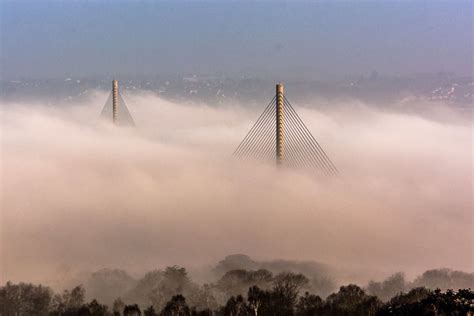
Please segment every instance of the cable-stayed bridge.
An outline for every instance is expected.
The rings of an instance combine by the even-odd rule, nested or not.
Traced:
[[[233,154],[240,159],[247,159],[270,160],[275,161],[278,166],[284,166],[307,169],[312,168],[319,170],[327,175],[335,175],[339,172],[324,150],[309,130],[284,94],[284,88],[282,84],[277,84],[275,95],[247,134],[236,149]],[[116,125],[123,126],[136,126],[124,100],[119,91],[117,79],[112,81],[112,90],[101,112],[101,117],[111,121]]]
[[[100,115],[101,118],[112,121],[115,125],[124,126],[135,126],[134,121],[122,96],[119,91],[118,82],[117,80],[112,80],[112,90],[106,102]]]
[[[328,175],[335,175],[339,172],[324,150],[309,130],[286,97],[285,98],[283,85],[277,83],[276,88],[276,94],[266,107],[260,116],[234,152],[235,156],[241,159],[274,160],[278,166],[287,166],[295,168],[314,168]]]

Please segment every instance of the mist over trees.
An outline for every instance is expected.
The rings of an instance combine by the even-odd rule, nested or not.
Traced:
[[[336,285],[332,276],[326,274],[330,269],[313,268],[307,263],[264,263],[270,270],[262,268],[261,264],[244,255],[228,256],[212,269],[217,278],[203,284],[193,281],[184,267],[174,266],[148,272],[137,281],[125,271],[116,269],[102,269],[91,274],[85,283],[59,293],[46,286],[23,283],[15,284],[8,282],[0,288],[0,316],[38,315],[59,316],[82,315],[105,316],[145,315],[184,316],[191,315],[240,316],[293,315],[297,316],[318,315],[464,315],[474,312],[474,274],[446,269],[429,270],[411,281],[407,281],[403,273],[396,273],[381,281],[370,281],[364,288],[353,283],[328,290]],[[301,267],[305,267],[307,275],[301,272]],[[283,267],[288,270],[279,272]]]
[[[117,269],[101,269],[91,274],[86,286],[89,296],[94,297],[99,297],[106,302],[110,302],[119,297],[124,293],[131,290],[137,286],[137,281],[130,276],[126,271]]]
[[[403,273],[400,272],[395,274],[380,282],[370,281],[367,287],[367,292],[378,297],[383,301],[387,301],[399,293],[406,292],[413,288],[444,289],[463,289],[472,288],[474,285],[474,274],[460,271],[455,271],[448,269],[435,269],[426,271],[412,282],[406,281]]]

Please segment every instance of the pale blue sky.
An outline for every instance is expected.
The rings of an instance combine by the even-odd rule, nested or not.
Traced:
[[[424,72],[452,71],[466,76],[472,73],[473,1],[310,1],[302,2],[252,1],[172,1],[168,2],[134,1],[2,1],[0,2],[1,18],[1,64],[3,77],[51,77],[125,74],[218,73],[266,77],[281,73],[297,78],[326,78],[369,73],[373,70],[388,74],[408,74]]]

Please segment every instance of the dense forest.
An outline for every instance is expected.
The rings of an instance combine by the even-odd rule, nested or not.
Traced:
[[[48,315],[55,316],[89,315],[94,316],[156,315],[183,316],[187,315],[240,316],[293,315],[297,316],[316,315],[474,315],[474,274],[444,269],[428,270],[409,283],[402,273],[397,273],[380,282],[371,281],[364,288],[354,284],[338,286],[328,274],[328,269],[322,265],[303,263],[276,262],[258,263],[245,256],[230,256],[218,264],[212,271],[220,276],[214,281],[200,285],[193,281],[185,268],[174,266],[148,272],[142,278],[135,280],[123,270],[105,269],[95,272],[82,284],[57,293],[47,286],[24,283],[15,284],[8,282],[0,288],[0,316]]]

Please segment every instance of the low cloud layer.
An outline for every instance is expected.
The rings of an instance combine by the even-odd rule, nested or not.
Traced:
[[[70,272],[105,267],[120,267],[138,273],[152,268],[175,264],[191,267],[210,264],[232,253],[244,253],[261,260],[276,258],[317,261],[358,271],[370,271],[375,277],[402,270],[413,276],[429,268],[442,267],[472,271],[473,264],[472,239],[472,119],[439,104],[436,118],[423,114],[378,110],[355,101],[342,101],[321,111],[307,107],[296,107],[299,114],[342,173],[338,178],[325,178],[307,171],[277,170],[273,165],[261,163],[242,163],[232,159],[231,154],[262,109],[243,107],[237,104],[215,107],[199,104],[177,104],[150,94],[135,94],[126,99],[138,127],[118,129],[97,119],[107,95],[98,91],[87,101],[67,106],[47,107],[40,104],[1,104],[2,153],[1,269],[0,281],[48,281]]]

